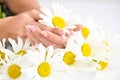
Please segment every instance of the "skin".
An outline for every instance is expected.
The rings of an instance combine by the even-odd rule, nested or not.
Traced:
[[[0,36],[0,40],[5,37],[6,38],[10,37],[14,39],[15,39],[16,36],[20,36],[21,38],[26,39],[27,37],[26,30],[25,26],[29,24],[33,25],[37,25],[39,24],[35,21],[40,18],[36,16],[39,14],[39,11],[35,10],[29,10],[31,11],[27,11],[23,13],[21,13],[15,16],[12,16],[0,19],[0,33],[4,35],[2,35]]]
[[[12,16],[0,19],[0,40],[2,40],[2,38],[8,38],[10,37],[16,40],[16,37],[19,36],[24,40],[27,38],[29,39],[32,45],[36,44],[37,43],[41,43],[45,46],[48,47],[46,46],[52,45],[56,48],[64,48],[66,43],[68,39],[71,35],[66,34],[64,31],[64,30],[57,28],[52,28],[42,24],[38,23],[38,20],[40,20],[39,14],[43,14],[42,13],[39,9],[40,9],[40,6],[36,0],[6,0],[6,2],[10,9],[14,14],[17,14],[14,16]],[[69,29],[69,30],[71,34],[75,31],[77,31],[81,29],[82,25],[75,25],[78,27],[75,29]],[[60,36],[65,35],[65,38],[62,37]],[[27,2],[27,6],[26,4]]]
[[[32,10],[33,9],[40,10],[40,6],[37,0],[5,0],[5,1],[9,8],[14,14],[18,14],[25,11]]]

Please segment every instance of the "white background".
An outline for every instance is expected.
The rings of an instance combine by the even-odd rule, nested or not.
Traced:
[[[84,20],[85,18],[85,20],[90,16],[94,17],[94,18],[100,26],[102,26],[103,29],[107,31],[111,31],[115,33],[116,35],[116,33],[120,33],[120,0],[39,0],[39,2],[41,6],[47,6],[45,7],[53,6],[51,5],[52,1],[59,2],[61,4],[65,7],[71,9],[73,9],[74,13],[78,15],[79,15],[80,18]]]

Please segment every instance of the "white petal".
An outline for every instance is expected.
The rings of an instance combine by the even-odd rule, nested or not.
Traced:
[[[18,50],[17,46],[18,47],[17,43],[14,41],[16,40],[14,40],[10,38],[8,39],[11,45],[12,45],[13,51],[17,51]]]
[[[41,10],[44,14],[45,13],[46,16],[53,16],[50,10],[49,9],[44,7],[45,8],[41,8]]]
[[[23,47],[23,42],[22,38],[18,37],[17,36],[18,44],[19,49],[17,50],[21,50]]]
[[[5,49],[5,44],[6,40],[4,37],[2,40],[2,45]]]
[[[53,47],[54,46],[50,46],[48,47],[47,48],[47,54],[46,61],[49,61],[53,55],[54,50]]]
[[[30,48],[30,43],[28,39],[26,39],[24,43],[23,49],[27,49]]]

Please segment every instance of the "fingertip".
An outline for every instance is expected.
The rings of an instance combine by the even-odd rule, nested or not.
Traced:
[[[65,31],[63,29],[57,28],[53,28],[53,30],[52,31],[57,34],[61,35],[65,34]]]
[[[31,32],[30,25],[26,25],[25,27],[27,31],[27,32]]]
[[[61,35],[65,34],[65,31],[64,30],[60,30],[57,32]]]
[[[83,25],[79,24],[77,24],[75,29],[74,30],[74,31],[78,31],[82,29],[83,27]]]

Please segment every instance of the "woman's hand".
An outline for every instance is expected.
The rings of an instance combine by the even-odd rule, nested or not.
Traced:
[[[60,36],[64,34],[64,31],[62,29],[52,28],[50,29],[52,30],[42,30],[37,26],[28,25],[27,27],[26,25],[27,31],[27,32],[29,40],[31,40],[31,42],[34,46],[35,43],[41,43],[45,46],[47,47],[47,46],[51,45],[55,47],[56,48],[64,48],[67,40],[70,36],[68,35],[66,35],[66,38],[63,38]]]
[[[34,45],[36,43],[41,43],[45,46],[47,47],[47,46],[51,45],[55,47],[56,48],[65,48],[65,44],[66,44],[68,39],[75,31],[79,31],[82,27],[82,25],[78,24],[77,24],[75,29],[71,29],[67,30],[71,33],[69,34],[68,34],[63,30],[59,28],[52,28],[45,26],[40,25],[43,27],[39,28],[38,26],[28,25],[26,26],[28,37],[32,44]]]
[[[3,37],[7,38],[10,37],[14,39],[16,39],[17,36],[19,36],[24,39],[28,38],[27,37],[26,30],[25,26],[29,24],[31,25],[35,25],[36,26],[40,24],[36,22],[38,21],[36,20],[39,20],[40,19],[38,15],[40,14],[40,12],[36,10],[29,10],[31,11],[27,11],[22,13],[15,16],[13,16],[1,19],[1,25],[0,23],[1,27],[0,28],[2,33],[5,33],[3,34],[4,36],[1,35],[0,37],[2,37],[0,39],[4,38]]]
[[[40,12],[36,10],[29,10],[31,11],[27,11],[22,13],[15,16],[8,17],[3,19],[2,22],[3,25],[2,26],[4,27],[0,27],[1,29],[2,35],[1,33],[0,39],[4,38],[8,38],[10,37],[16,40],[16,37],[19,36],[24,40],[28,37],[30,39],[31,43],[31,44],[40,43],[44,44],[46,46],[52,45],[56,48],[64,48],[68,38],[71,36],[67,34],[64,31],[64,30],[57,28],[52,28],[41,24],[37,22],[40,18],[38,15],[40,14]],[[80,26],[79,26],[75,29],[69,29],[69,30],[71,33],[80,29]],[[25,27],[27,25],[31,25],[35,27]],[[64,38],[60,36],[65,35],[65,38]]]

